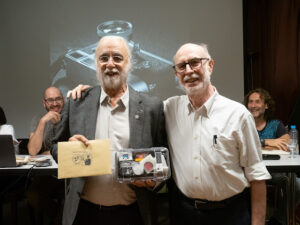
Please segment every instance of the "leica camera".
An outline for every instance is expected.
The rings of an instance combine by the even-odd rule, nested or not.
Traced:
[[[162,148],[135,149],[123,149],[116,152],[115,159],[115,166],[116,176],[118,181],[124,183],[132,182],[136,180],[145,180],[149,179],[157,181],[161,181],[165,180],[169,178],[171,174],[169,160],[169,153],[167,148],[160,147]]]
[[[172,62],[153,53],[143,50],[138,43],[131,40],[133,28],[131,23],[127,21],[117,20],[103,22],[97,26],[97,35],[101,38],[108,35],[116,35],[121,36],[127,40],[132,51],[132,68],[128,76],[127,83],[135,90],[139,92],[146,92],[158,96],[162,99],[169,97],[169,91],[166,85],[173,88],[172,94],[181,94],[182,92],[177,80],[173,74],[172,67]],[[98,43],[94,43],[83,48],[77,49],[70,49],[63,58],[61,67],[66,70],[64,76],[59,75],[59,73],[54,76],[52,84],[63,90],[68,90],[73,88],[80,83],[92,85],[96,85],[99,83],[96,74],[96,70],[94,56],[95,51]]]

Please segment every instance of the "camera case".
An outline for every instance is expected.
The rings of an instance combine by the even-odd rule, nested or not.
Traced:
[[[171,175],[169,156],[169,152],[167,148],[161,147],[153,147],[155,148],[133,149],[122,149],[117,151],[115,155],[115,169],[117,180],[122,183],[129,183],[138,180],[146,180],[148,179],[156,181],[162,181],[168,179]]]

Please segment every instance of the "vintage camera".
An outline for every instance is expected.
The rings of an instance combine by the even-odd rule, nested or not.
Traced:
[[[132,51],[132,68],[127,80],[127,82],[134,90],[141,92],[147,92],[159,96],[162,100],[170,96],[170,90],[166,86],[166,84],[174,89],[171,94],[183,94],[177,80],[173,75],[172,66],[172,62],[155,54],[149,52],[142,49],[138,43],[132,41],[132,25],[129,21],[116,20],[103,22],[97,26],[97,33],[100,38],[107,35],[116,35],[124,37],[128,41]],[[62,60],[63,62],[63,67],[66,71],[64,76],[60,76],[59,73],[54,76],[52,84],[59,87],[63,90],[72,89],[80,83],[94,85],[98,84],[98,80],[96,74],[94,55],[97,43],[95,43],[83,48],[77,49],[72,49],[67,52]]]
[[[149,179],[157,181],[162,181],[167,179],[170,177],[171,173],[169,161],[169,154],[168,149],[163,147],[159,148],[137,149],[123,149],[116,152],[115,159],[115,166],[116,176],[118,181],[126,183],[131,182],[137,180],[144,180]]]

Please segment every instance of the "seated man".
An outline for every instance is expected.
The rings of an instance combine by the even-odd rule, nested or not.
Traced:
[[[59,89],[52,86],[46,89],[44,93],[43,105],[47,112],[46,114],[33,119],[32,126],[32,131],[30,135],[28,146],[28,151],[30,155],[45,154],[50,154],[51,140],[54,135],[54,128],[56,123],[60,121],[62,111],[64,104],[64,99]],[[59,180],[53,176],[40,176],[38,177],[34,177],[28,191],[28,201],[33,210],[34,208],[36,224],[40,224],[39,217],[46,214],[48,218],[53,224],[61,224],[62,208],[62,201],[64,197],[64,184],[63,180]]]
[[[28,150],[30,155],[44,154],[48,154],[51,147],[51,141],[50,141],[53,136],[53,132],[54,124],[60,121],[60,114],[63,108],[64,104],[64,99],[59,89],[55,87],[51,86],[45,90],[44,94],[43,105],[47,112],[45,115],[34,118],[32,123],[31,132],[28,145]]]
[[[286,143],[289,138],[287,131],[282,122],[273,118],[273,115],[275,111],[275,102],[267,91],[263,89],[259,88],[249,92],[245,98],[245,105],[254,117],[257,131],[259,136],[262,147],[262,149],[269,150],[279,149],[280,150],[288,151],[287,145]],[[285,224],[286,219],[286,215],[285,194],[282,194],[281,196],[282,200],[279,204],[279,208],[277,208],[278,212],[274,212],[275,217],[271,217],[269,225]],[[273,173],[271,181],[267,181],[267,184],[272,185],[276,185],[285,193],[288,180],[288,179],[285,175],[278,173]]]
[[[275,149],[279,149],[283,150],[288,151],[286,142],[289,138],[287,131],[282,122],[273,118],[275,110],[275,102],[267,91],[263,89],[258,88],[258,89],[253,90],[248,93],[245,98],[245,104],[248,109],[251,113],[255,119],[256,127],[263,149],[270,150]]]

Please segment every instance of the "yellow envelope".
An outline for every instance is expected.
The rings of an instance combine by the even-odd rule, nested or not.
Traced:
[[[110,144],[108,139],[104,139],[100,140],[90,140],[88,146],[85,146],[81,141],[67,142],[58,142],[58,179],[66,178],[81,177],[102,175],[107,174],[112,174],[111,161],[111,157]]]

